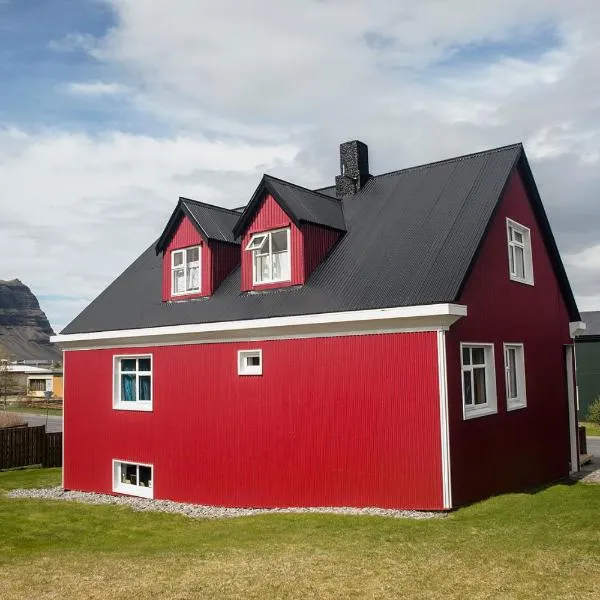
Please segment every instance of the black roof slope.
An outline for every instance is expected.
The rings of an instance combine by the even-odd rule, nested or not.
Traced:
[[[344,219],[342,203],[335,198],[293,184],[268,175],[264,175],[252,198],[244,210],[238,222],[234,228],[234,235],[239,236],[249,224],[260,205],[265,191],[273,195],[281,207],[297,226],[302,222],[312,223],[345,232],[346,228]]]
[[[240,292],[240,268],[235,269],[211,297],[187,302],[161,302],[162,262],[152,246],[61,332],[66,334],[319,313],[450,302],[457,300],[513,168],[519,168],[527,186],[572,319],[579,320],[577,308],[521,145],[517,144],[373,177],[358,193],[343,199],[343,215],[347,231],[303,286],[283,288],[266,292]],[[329,203],[323,189],[316,196]]]
[[[233,235],[233,228],[239,217],[239,213],[233,210],[215,206],[194,200],[181,197],[156,245],[156,253],[160,252],[167,246],[181,219],[185,214],[190,219],[201,235],[206,241],[213,240],[229,243],[237,243]]]

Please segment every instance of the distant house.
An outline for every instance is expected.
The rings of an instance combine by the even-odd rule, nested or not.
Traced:
[[[47,392],[51,392],[53,398],[63,398],[63,376],[61,368],[46,368],[23,364],[10,364],[5,368],[11,375],[11,386],[10,395],[21,396],[25,396],[31,398],[45,398]]]
[[[585,420],[588,416],[588,410],[591,404],[596,398],[600,398],[600,311],[582,313],[581,316],[586,325],[585,329],[576,339],[576,349],[577,383],[579,418]]]
[[[444,510],[497,494],[552,482],[578,469],[572,335],[579,327],[579,313],[524,151],[519,144],[375,176],[370,173],[367,146],[357,140],[340,145],[341,172],[333,186],[312,190],[265,175],[243,210],[230,210],[181,197],[159,239],[54,339],[64,350],[65,388],[64,488],[230,506],[368,506]]]

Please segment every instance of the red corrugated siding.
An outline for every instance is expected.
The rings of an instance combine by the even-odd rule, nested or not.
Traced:
[[[304,283],[304,271],[303,267],[304,261],[302,237],[300,230],[293,224],[288,216],[271,196],[267,195],[261,206],[247,230],[242,237],[241,252],[241,274],[242,290],[247,291],[253,289],[267,289],[277,287],[287,287]],[[291,281],[272,284],[253,285],[252,276],[252,256],[250,252],[244,251],[253,233],[286,227],[290,227],[291,263]]]
[[[117,458],[154,464],[155,497],[183,501],[231,506],[289,506],[342,505],[442,509],[436,333],[406,333],[363,336],[177,346],[131,349],[131,353],[153,352],[154,411],[150,414],[112,410],[112,356],[129,350],[68,351],[66,355],[65,487],[111,493],[111,460]],[[241,377],[237,375],[237,350],[241,348],[263,348],[263,377]]]
[[[197,230],[187,217],[184,217],[172,239],[163,254],[163,270],[162,297],[163,301],[172,300],[181,300],[211,295],[213,291],[212,256],[211,248],[205,244]],[[187,247],[196,245],[201,245],[201,289],[200,293],[183,296],[172,296],[171,291],[171,251]]]
[[[332,230],[312,224],[304,223],[301,227],[304,249],[304,280],[306,280],[312,272],[322,261],[341,235],[340,232]]]
[[[447,337],[448,372],[453,497],[455,504],[467,503],[491,495],[538,485],[567,475],[569,454],[565,364],[562,345],[569,344],[569,317],[536,222],[519,175],[514,173],[459,302],[468,305],[468,316],[452,327]],[[462,396],[459,346],[460,342],[494,342],[499,414],[463,421],[462,416]],[[506,223],[507,216],[531,229],[535,286],[529,286],[509,280]],[[504,342],[523,342],[525,354],[527,409],[506,412],[503,352]]]
[[[212,268],[212,287],[210,293],[214,293],[223,281],[239,263],[241,252],[240,246],[212,241],[210,243],[211,254],[213,263]]]

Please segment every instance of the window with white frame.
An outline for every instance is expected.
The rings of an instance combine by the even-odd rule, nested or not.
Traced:
[[[153,498],[153,465],[141,464],[117,460],[113,460],[113,491],[119,493],[148,498]]]
[[[512,280],[531,285],[534,283],[532,258],[531,237],[530,229],[510,219],[507,219],[507,229],[510,279]]]
[[[253,284],[259,284],[291,280],[290,239],[290,228],[253,234],[245,250],[252,252]]]
[[[463,405],[463,414],[465,419],[497,413],[497,402],[493,344],[461,344],[462,385]]]
[[[524,349],[523,344],[504,344],[505,375],[506,387],[507,410],[512,410],[526,407],[526,387],[525,380]]]
[[[114,356],[114,390],[113,405],[115,409],[134,410],[152,410],[152,355],[144,355],[140,356]]]
[[[262,375],[262,352],[259,348],[258,350],[242,350],[238,351],[238,375]]]
[[[172,267],[172,295],[180,295],[192,293],[200,291],[200,256],[201,248],[198,246],[172,251],[171,255]]]

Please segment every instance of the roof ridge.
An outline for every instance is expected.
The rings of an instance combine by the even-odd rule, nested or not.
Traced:
[[[333,202],[337,204],[341,204],[341,202],[335,198],[322,194],[315,190],[310,189],[279,178],[273,176],[265,173],[263,176],[264,178],[268,178],[290,186],[307,192],[316,194],[321,197],[325,199]]]
[[[437,165],[445,164],[470,158],[477,156],[499,152],[518,148],[523,149],[523,144],[521,142],[471,153],[431,162],[404,168],[372,176],[373,178],[377,178],[425,168]]]
[[[209,208],[226,212],[232,215],[240,214],[234,210],[200,201],[180,196],[179,200],[183,202],[190,202]]]

